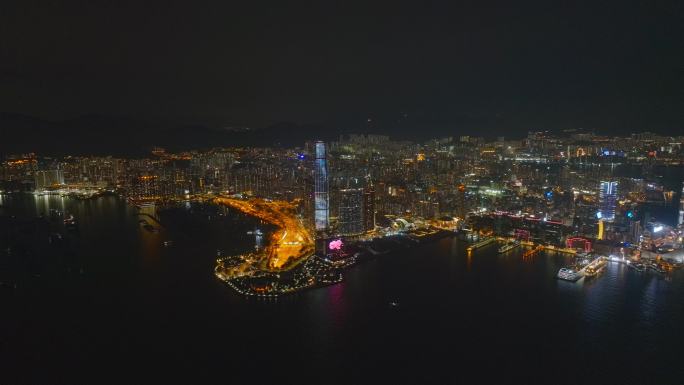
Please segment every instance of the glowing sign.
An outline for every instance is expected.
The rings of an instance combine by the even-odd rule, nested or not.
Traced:
[[[663,230],[663,226],[654,226],[653,229],[653,233],[657,233]]]
[[[330,250],[340,250],[343,244],[341,239],[337,239],[332,241],[331,241],[328,246]]]
[[[596,213],[596,217],[599,219],[601,219],[603,215],[602,215],[601,211],[599,211]]]
[[[569,248],[573,248],[574,243],[577,242],[583,242],[584,244],[584,251],[586,252],[590,252],[592,251],[591,242],[588,240],[584,238],[580,237],[571,237],[573,238],[568,238],[566,241],[566,247]]]

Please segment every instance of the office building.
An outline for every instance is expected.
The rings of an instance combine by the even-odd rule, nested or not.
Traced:
[[[597,218],[607,222],[612,222],[615,218],[615,213],[617,201],[617,181],[601,181],[599,193],[599,210],[597,213]]]
[[[684,225],[684,183],[683,181],[680,199],[679,215],[678,224],[680,225]]]
[[[367,184],[364,190],[363,195],[363,201],[364,231],[373,231],[375,228],[375,190],[371,180],[367,177]]]
[[[340,198],[338,224],[338,234],[347,236],[356,235],[363,233],[365,229],[364,212],[364,193],[362,188],[351,187],[340,190]]]
[[[314,195],[315,227],[316,231],[324,232],[328,230],[329,226],[329,205],[328,182],[328,175],[326,155],[326,148],[325,143],[321,141],[317,141],[315,144]]]

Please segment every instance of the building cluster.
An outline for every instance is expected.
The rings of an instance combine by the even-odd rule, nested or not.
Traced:
[[[684,159],[684,137],[667,137],[649,133],[632,134],[626,137],[607,137],[580,130],[568,130],[560,133],[532,132],[524,139],[510,140],[500,137],[492,141],[473,136],[447,137],[420,143],[393,140],[384,135],[347,135],[330,142],[308,142],[299,148],[222,148],[173,154],[156,147],[146,159],[71,156],[55,158],[26,154],[6,156],[0,166],[0,192],[31,191],[48,193],[62,189],[99,189],[116,191],[135,201],[165,204],[213,194],[234,194],[300,202],[301,216],[307,219],[312,230],[331,236],[362,236],[377,229],[416,223],[517,234],[560,246],[570,237],[581,236],[598,242],[643,244],[651,248],[681,248],[681,225],[684,220],[684,202],[681,170]]]

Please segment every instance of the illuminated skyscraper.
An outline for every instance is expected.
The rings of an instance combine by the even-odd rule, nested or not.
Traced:
[[[356,235],[364,232],[363,189],[361,188],[346,188],[340,190],[339,218],[338,221],[338,231],[340,235]]]
[[[462,184],[459,184],[457,191],[457,215],[461,220],[465,219],[466,213],[466,209],[465,196],[466,186]]]
[[[684,181],[682,184],[682,189],[680,197],[680,202],[679,215],[678,224],[680,225],[684,224]]]
[[[617,181],[601,181],[599,195],[599,210],[597,214],[598,219],[608,222],[612,222],[615,218],[615,212],[617,200]]]
[[[328,183],[326,152],[326,148],[325,143],[321,141],[317,141],[315,144],[314,194],[315,226],[316,231],[327,231],[329,227],[329,206]]]
[[[375,190],[370,177],[367,177],[367,182],[366,187],[363,194],[363,203],[364,225],[364,231],[371,231],[375,229]]]
[[[639,221],[635,220],[631,221],[630,220],[630,225],[629,230],[630,240],[635,243],[640,241],[642,233],[641,225]]]

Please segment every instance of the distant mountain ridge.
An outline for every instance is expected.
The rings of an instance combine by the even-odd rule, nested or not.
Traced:
[[[457,123],[449,123],[431,116],[419,116],[409,119],[404,115],[398,119],[389,115],[370,121],[358,116],[352,120],[321,125],[280,122],[264,127],[248,127],[223,123],[205,124],[192,119],[154,119],[96,114],[83,115],[73,119],[49,120],[17,113],[0,113],[0,157],[6,154],[33,152],[43,155],[61,156],[66,155],[106,155],[135,157],[148,156],[154,146],[164,147],[170,151],[203,150],[218,147],[246,146],[269,147],[273,146],[292,147],[302,146],[305,141],[319,139],[328,141],[338,139],[341,134],[362,133],[374,133],[388,135],[393,139],[401,140],[424,141],[435,138],[453,137],[457,138],[461,135],[483,136],[490,140],[502,135],[507,139],[518,139],[526,136],[528,131],[541,131],[542,129],[505,128],[493,120],[465,115],[453,118]],[[551,131],[560,135],[569,135],[572,130],[560,129]]]
[[[42,155],[92,155],[143,156],[149,154],[151,147],[159,146],[175,151],[236,146],[284,146],[291,147],[303,145],[304,141],[315,138],[328,140],[340,135],[336,130],[327,130],[321,127],[284,122],[257,129],[248,129],[222,126],[216,127],[200,124],[182,124],[124,117],[91,114],[68,120],[52,121],[14,113],[0,113],[0,154],[35,152]]]

